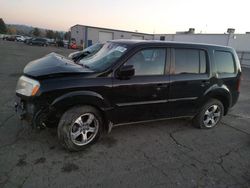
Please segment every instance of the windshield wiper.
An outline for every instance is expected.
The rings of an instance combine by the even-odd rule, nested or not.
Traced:
[[[85,51],[84,53],[88,54],[87,55],[92,53],[89,51]]]
[[[80,58],[82,58],[87,56],[92,53],[89,51],[85,51],[83,52],[82,53],[79,57]]]
[[[88,65],[84,64],[81,65],[84,67],[90,69],[90,67]]]
[[[77,64],[85,68],[90,69],[91,69],[88,65],[80,63],[74,62]]]

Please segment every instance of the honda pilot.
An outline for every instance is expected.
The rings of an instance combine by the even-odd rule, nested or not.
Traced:
[[[228,47],[203,44],[151,41],[125,40],[113,40],[104,44],[99,51],[89,58],[84,58],[76,63],[69,59],[58,54],[52,53],[40,59],[35,60],[27,64],[16,86],[16,99],[15,108],[21,119],[27,120],[33,126],[39,128],[57,126],[59,140],[64,147],[71,151],[81,150],[98,140],[104,134],[111,131],[112,127],[124,124],[181,117],[191,118],[194,126],[204,129],[210,129],[216,127],[221,119],[238,100],[241,76],[241,69],[239,60],[234,49]]]

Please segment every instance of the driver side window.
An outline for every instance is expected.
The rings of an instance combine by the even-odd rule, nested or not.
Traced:
[[[133,55],[125,64],[126,65],[133,65],[133,66],[135,70],[135,76],[150,75],[163,75],[164,73],[166,58],[166,49],[164,48],[152,48],[148,49],[142,50]]]

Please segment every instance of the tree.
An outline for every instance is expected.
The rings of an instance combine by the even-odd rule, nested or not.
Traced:
[[[17,31],[15,27],[9,26],[8,25],[7,32],[8,34],[12,35],[17,34]]]
[[[34,28],[32,34],[37,37],[41,35],[41,31],[37,28]]]
[[[62,33],[61,33],[57,31],[55,33],[55,39],[58,40],[62,40],[63,36],[62,38]]]
[[[55,38],[55,34],[54,31],[50,30],[46,30],[46,37],[50,39]]]
[[[6,34],[7,30],[7,28],[5,24],[5,23],[1,17],[0,20],[0,33],[5,34]]]
[[[65,40],[69,40],[71,35],[70,31],[64,33],[64,38]]]

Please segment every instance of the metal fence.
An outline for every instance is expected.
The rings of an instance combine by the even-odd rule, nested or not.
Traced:
[[[250,67],[250,52],[246,52],[240,51],[242,52],[238,51],[237,53],[241,64],[243,66]]]

